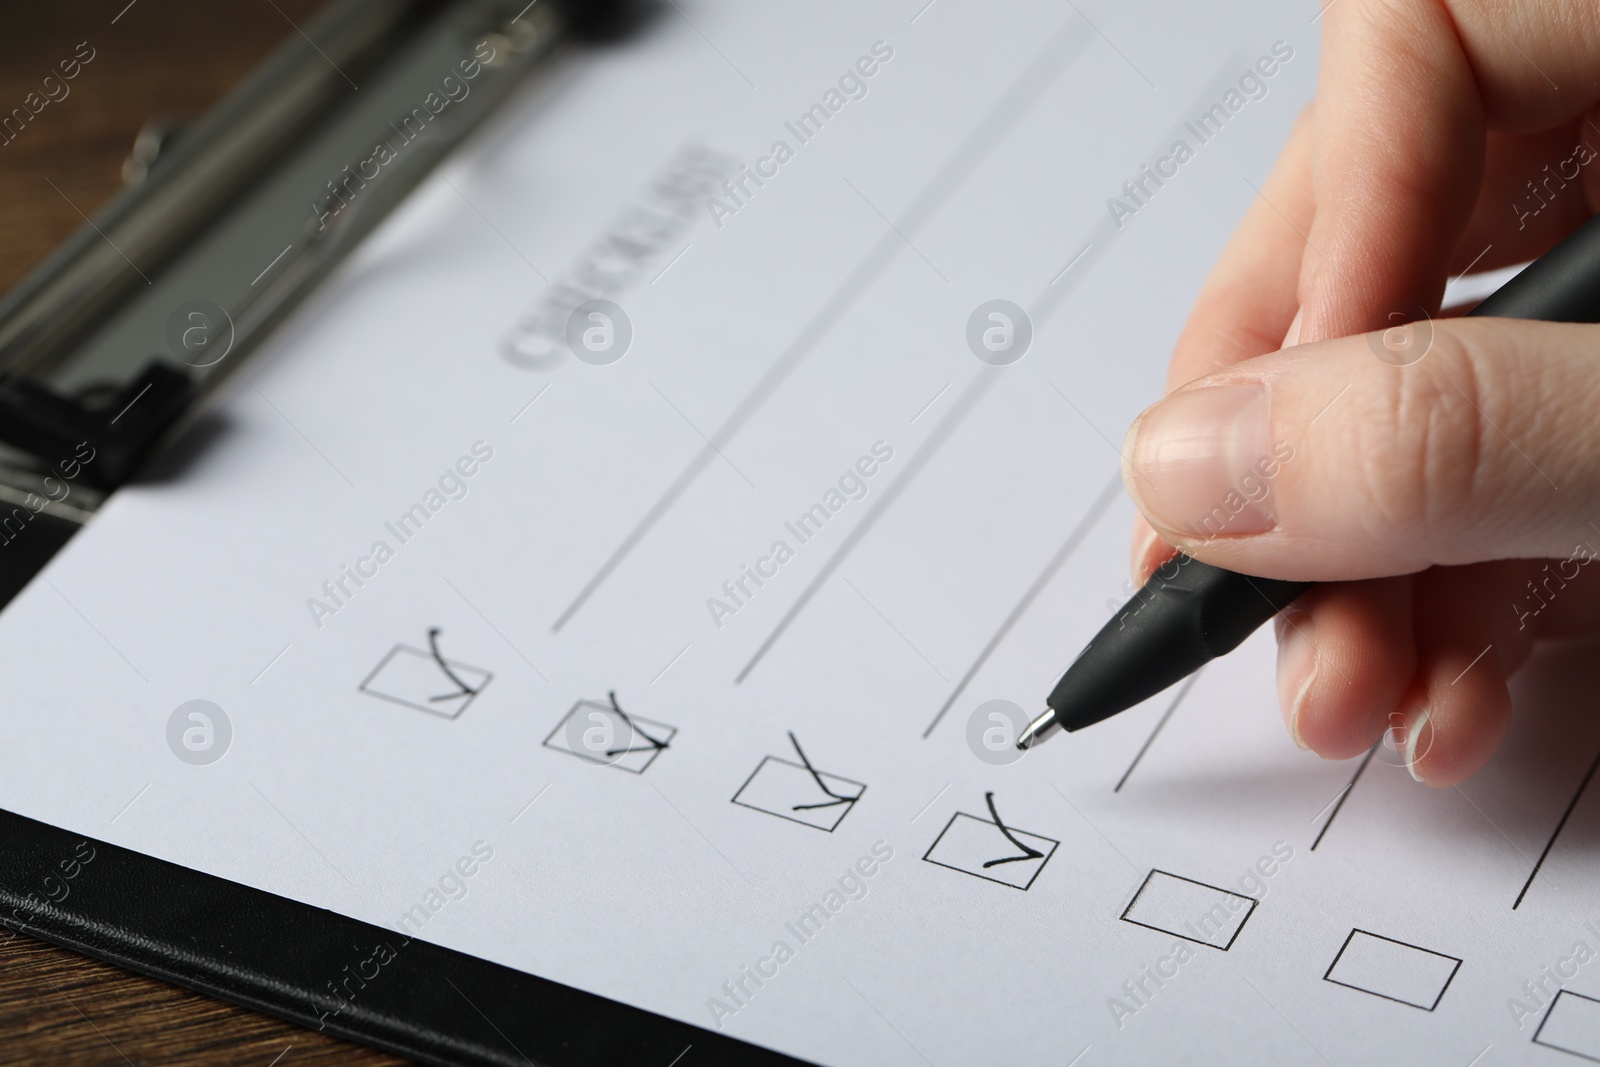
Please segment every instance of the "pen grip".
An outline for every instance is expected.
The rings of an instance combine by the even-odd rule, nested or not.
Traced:
[[[1597,214],[1475,306],[1468,315],[1576,323],[1600,323],[1600,214]]]
[[[1246,575],[1212,566],[1180,553],[1156,571],[1142,592],[1180,595],[1198,609],[1198,630],[1207,652],[1213,659],[1232,651],[1254,631],[1312,586],[1310,582],[1277,580]]]

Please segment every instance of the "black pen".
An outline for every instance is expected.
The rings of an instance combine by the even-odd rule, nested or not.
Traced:
[[[1147,583],[1107,623],[1068,668],[1047,699],[1047,710],[1027,726],[1016,743],[1026,749],[1059,730],[1076,731],[1134,706],[1192,674],[1210,660],[1232,651],[1253,632],[1315,583],[1267,579],[1235,573],[1180,554],[1156,570]],[[1579,323],[1600,323],[1600,215],[1595,216],[1471,310],[1469,315]]]

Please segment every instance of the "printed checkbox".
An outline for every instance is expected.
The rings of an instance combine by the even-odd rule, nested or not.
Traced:
[[[1600,1064],[1600,1000],[1563,989],[1557,995],[1532,1038],[1533,1043],[1561,1051]]]
[[[766,756],[732,798],[733,803],[831,833],[861,798],[866,788],[865,784],[815,770],[791,731],[789,736],[801,761],[797,762],[773,756]]]
[[[625,712],[611,693],[609,701],[578,700],[544,740],[543,746],[577,757],[588,763],[641,774],[650,767],[660,753],[668,748],[678,732],[675,726]]]
[[[1160,870],[1152,870],[1120,917],[1123,921],[1224,951],[1229,949],[1258,904],[1256,899]]]
[[[493,677],[489,671],[442,657],[438,647],[439,629],[429,630],[429,650],[423,650],[404,644],[396,644],[358,686],[359,691],[386,701],[453,720],[466,709]]]
[[[1015,829],[1003,823],[996,810],[992,793],[986,793],[986,799],[991,818],[987,819],[958,811],[951,818],[924,856],[924,861],[1025,891],[1030,888],[1059,845],[1058,841],[1041,835]]]
[[[1458,958],[1362,930],[1353,928],[1324,976],[1324,980],[1386,999],[1431,1011],[1438,1005],[1462,961]]]

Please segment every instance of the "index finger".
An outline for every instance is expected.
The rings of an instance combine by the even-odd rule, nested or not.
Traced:
[[[1206,281],[1175,348],[1167,377],[1167,391],[1243,360],[1278,350],[1297,311],[1296,289],[1305,242],[1314,214],[1311,172],[1313,111],[1309,107],[1299,118],[1278,161]]]
[[[1346,0],[1328,7],[1318,94],[1319,119],[1314,148],[1313,181],[1318,207],[1310,232],[1298,287],[1303,316],[1303,340],[1320,340],[1360,333],[1435,313],[1441,299],[1450,257],[1474,207],[1483,170],[1485,135],[1481,91],[1445,4],[1386,0]]]

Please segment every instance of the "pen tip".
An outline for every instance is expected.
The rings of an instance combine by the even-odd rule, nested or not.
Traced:
[[[1054,708],[1047,708],[1045,712],[1032,721],[1021,733],[1017,741],[1017,749],[1025,751],[1048,737],[1060,729],[1060,723]]]

